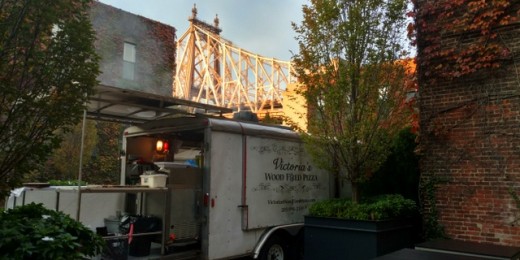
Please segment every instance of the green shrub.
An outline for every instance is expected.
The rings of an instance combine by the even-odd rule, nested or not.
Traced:
[[[31,203],[27,205],[14,208],[0,213],[0,259],[81,259],[87,257],[92,257],[100,254],[105,245],[104,240],[94,232],[86,227],[81,223],[73,219],[64,213],[51,210],[44,208],[42,204]]]
[[[419,158],[416,153],[417,144],[416,139],[418,137],[407,128],[401,131],[397,137],[393,141],[391,152],[387,159],[368,181],[360,184],[360,188],[362,197],[368,197],[386,194],[400,194],[407,198],[418,202],[419,178],[420,174],[419,167]]]
[[[403,196],[394,194],[395,195],[384,195],[370,198],[357,204],[351,201],[351,199],[331,199],[317,202],[311,205],[309,209],[309,213],[311,216],[340,218],[344,219],[363,220],[386,220],[391,219],[411,217],[415,215],[418,210],[414,201],[409,199],[405,199]]]

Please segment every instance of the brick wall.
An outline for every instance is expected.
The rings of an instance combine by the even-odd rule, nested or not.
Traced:
[[[92,4],[91,15],[91,21],[97,37],[95,44],[96,50],[101,57],[100,66],[101,73],[97,80],[104,85],[136,90],[157,94],[171,96],[173,78],[175,71],[175,29],[171,26],[157,22],[147,18],[126,12],[122,10],[96,1]],[[123,47],[125,42],[135,45],[135,53],[134,80],[123,78]]]
[[[419,77],[420,113],[421,181],[425,210],[425,214],[431,214],[433,209],[437,209],[439,223],[450,238],[507,245],[520,245],[520,212],[511,191],[520,194],[520,24],[516,23],[506,27],[496,28],[504,44],[513,53],[512,58],[505,62],[502,67],[491,71],[453,80],[438,81],[434,84],[429,84]],[[451,35],[444,38],[445,45],[460,44],[461,35]],[[428,201],[424,187],[437,182],[433,188],[434,200]],[[429,70],[419,65],[420,74]],[[419,57],[422,50],[425,46],[419,46]],[[471,41],[470,34],[464,40]]]

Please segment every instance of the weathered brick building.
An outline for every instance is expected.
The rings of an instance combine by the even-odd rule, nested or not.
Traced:
[[[175,28],[165,24],[95,1],[92,5],[91,14],[91,21],[97,37],[95,44],[96,50],[101,57],[100,66],[101,73],[98,78],[101,85],[137,90],[162,95],[171,96],[173,78],[175,71]]]
[[[425,210],[426,231],[437,237],[442,229],[449,238],[471,241],[520,246],[520,202],[517,197],[520,193],[520,24],[518,19],[504,26],[494,26],[491,31],[497,33],[496,40],[506,54],[498,67],[478,71],[461,77],[429,79],[436,77],[429,66],[420,60],[427,54],[428,45],[424,43],[425,32],[420,30],[418,35],[419,49],[418,56],[420,115],[421,194]],[[454,47],[464,50],[480,36],[477,32],[469,30],[462,34],[443,31],[440,52]],[[429,16],[418,16],[417,22],[431,23],[433,18]],[[512,4],[508,13],[519,16],[518,4]],[[430,0],[425,0],[417,2],[418,14],[425,7]]]

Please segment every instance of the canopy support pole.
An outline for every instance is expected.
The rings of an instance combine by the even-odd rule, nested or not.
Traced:
[[[84,109],[82,125],[81,144],[80,149],[79,166],[78,177],[77,206],[76,219],[78,222],[80,217],[81,201],[81,191],[82,171],[83,160],[84,146],[85,132],[87,116],[87,109]]]

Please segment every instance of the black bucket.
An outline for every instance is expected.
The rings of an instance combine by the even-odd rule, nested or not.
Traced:
[[[151,247],[151,243],[152,239],[148,237],[143,236],[141,237],[134,237],[131,242],[129,246],[129,255],[134,256],[140,257],[141,256],[146,256],[150,255]]]
[[[133,225],[133,233],[135,234],[162,231],[162,222],[160,218],[151,216],[133,216],[124,216],[121,223],[120,227],[124,234],[128,234],[130,229],[130,225]],[[129,244],[129,255],[134,256],[149,256],[151,249],[151,243],[156,236],[157,235],[147,235],[143,236],[134,236]]]
[[[102,255],[102,259],[122,260],[126,260],[127,259],[128,251],[128,243],[126,238],[117,238],[113,239],[107,239],[106,242],[107,246]]]

